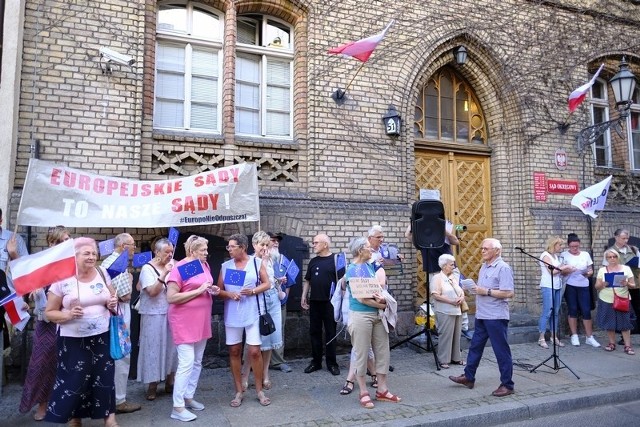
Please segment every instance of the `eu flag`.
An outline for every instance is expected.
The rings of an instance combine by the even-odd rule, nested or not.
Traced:
[[[133,257],[132,264],[134,268],[138,268],[141,267],[152,260],[152,252],[150,251],[146,251],[148,252],[143,252],[134,254]]]
[[[110,239],[105,241],[99,242],[98,246],[100,255],[102,257],[109,255],[114,252],[115,248],[115,239]]]
[[[285,277],[287,272],[287,268],[290,262],[288,258],[286,256],[282,255],[281,256],[280,262],[279,264],[275,266],[275,270],[274,273],[276,277],[277,278],[281,278]]]
[[[168,239],[172,244],[174,247],[177,246],[179,235],[180,234],[178,230],[175,228],[171,227],[169,230]]]
[[[127,270],[129,259],[129,252],[125,249],[114,262],[110,266],[106,267],[107,271],[112,279],[114,278]]]
[[[345,268],[346,266],[346,254],[343,252],[341,252],[336,255],[336,270],[338,271]]]
[[[177,268],[181,278],[184,281],[188,280],[188,279],[204,272],[201,261],[198,259],[190,262],[179,266]]]
[[[243,286],[245,281],[246,275],[246,271],[242,270],[232,269],[226,269],[224,278],[223,283],[229,285],[239,286]]]
[[[296,278],[298,275],[300,271],[299,267],[297,265],[293,259],[292,259],[289,264],[287,270],[287,277],[293,282],[295,282]]]

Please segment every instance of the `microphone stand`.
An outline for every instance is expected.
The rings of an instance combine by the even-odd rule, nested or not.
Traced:
[[[581,379],[572,369],[561,360],[557,353],[556,321],[557,323],[555,301],[554,276],[553,272],[556,270],[560,271],[559,268],[527,252],[523,249],[519,247],[514,247],[523,254],[547,266],[551,275],[551,297],[552,301],[551,310],[552,308],[551,317],[551,334],[553,347],[552,355],[539,364],[532,368],[529,372],[533,373],[542,365],[549,367],[557,372],[563,368],[567,368],[577,379]],[[550,366],[545,363],[553,359],[553,366]]]

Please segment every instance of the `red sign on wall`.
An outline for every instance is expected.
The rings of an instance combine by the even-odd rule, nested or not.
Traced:
[[[575,194],[579,191],[578,182],[573,180],[555,179],[547,179],[547,191],[550,193],[556,193]]]
[[[535,201],[546,202],[547,198],[547,190],[545,173],[541,172],[533,172],[534,190],[534,197]]]

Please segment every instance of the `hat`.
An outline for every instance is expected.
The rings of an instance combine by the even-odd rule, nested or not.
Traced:
[[[278,241],[282,241],[285,234],[280,232],[278,233],[267,232],[268,236],[272,239],[277,239]]]

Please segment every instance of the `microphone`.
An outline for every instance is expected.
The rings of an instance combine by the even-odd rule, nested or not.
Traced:
[[[524,249],[520,247],[516,246],[513,248],[522,252],[524,251]]]

